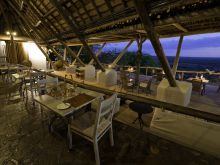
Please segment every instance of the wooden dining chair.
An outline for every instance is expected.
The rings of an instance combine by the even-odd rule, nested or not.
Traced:
[[[127,73],[128,72],[121,71],[120,74],[121,87],[121,91],[123,89],[127,91],[130,89],[132,90],[132,93],[134,88],[134,83],[129,81],[129,77]]]
[[[28,100],[28,95],[27,91],[29,90],[31,93],[31,98],[33,102],[34,105],[33,96],[34,98],[34,92],[36,96],[36,94],[39,88],[38,82],[40,81],[38,80],[45,80],[46,78],[46,73],[42,72],[30,72],[30,75],[29,80],[26,84],[25,82],[25,90],[26,96],[26,100]]]
[[[6,96],[7,102],[12,101],[10,100],[17,96],[18,97],[20,98],[18,99],[22,99],[23,97],[23,93],[21,93],[21,90],[20,90],[22,86],[22,82],[20,81],[12,83],[11,83],[7,85],[7,89],[6,93],[7,91]]]
[[[93,143],[94,147],[95,156],[96,164],[99,165],[100,163],[99,151],[98,146],[98,142],[103,136],[107,131],[109,131],[111,147],[112,146],[114,145],[112,122],[113,113],[115,108],[116,102],[117,94],[113,94],[113,95],[106,99],[100,102],[98,109],[96,112],[92,111],[87,112],[78,118],[74,120],[72,120],[71,124],[68,125],[68,133],[69,145],[69,149],[72,149],[72,133],[74,133],[80,136]]]
[[[199,92],[199,94],[203,95],[204,93],[204,88],[203,83],[201,79],[192,79],[192,91]]]
[[[139,87],[138,93],[139,91],[140,90],[144,90],[142,91],[146,92],[146,94],[151,94],[152,90],[151,92],[151,87],[153,79],[154,78],[150,78],[148,81],[144,82],[140,82]]]

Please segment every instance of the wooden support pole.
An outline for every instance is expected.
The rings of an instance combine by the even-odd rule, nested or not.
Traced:
[[[63,65],[69,66],[69,65],[57,51],[51,46],[48,47],[54,52],[54,53],[58,58],[60,60],[65,64]]]
[[[18,63],[17,52],[15,47],[15,43],[14,38],[12,34],[10,34],[10,47],[11,51],[9,52],[13,55],[11,57],[15,58],[13,59],[13,63],[17,64]]]
[[[182,35],[181,34],[179,41],[177,50],[175,59],[173,65],[172,71],[174,78],[176,75],[176,73],[179,61],[180,55],[180,53],[181,49],[184,36]]]
[[[105,70],[101,63],[100,63],[98,59],[93,53],[89,46],[85,40],[85,37],[82,31],[79,30],[73,22],[74,21],[72,16],[71,13],[68,12],[67,9],[63,9],[62,7],[57,0],[50,0],[50,1],[55,7],[58,11],[63,17],[66,22],[68,23],[72,30],[83,45],[86,50],[87,50],[89,54],[94,60],[101,70],[104,72]]]
[[[135,40],[130,40],[128,44],[126,46],[122,51],[112,63],[111,66],[113,69],[119,61],[127,51],[130,46],[133,42]]]
[[[67,59],[67,51],[65,47],[64,49],[63,60],[66,61]]]
[[[162,47],[158,36],[154,29],[153,25],[149,17],[148,12],[148,11],[145,5],[145,1],[143,0],[134,0],[135,7],[137,12],[138,13],[141,20],[143,24],[144,28],[147,33],[153,47],[161,64],[169,82],[170,86],[175,87],[177,86],[176,82],[171,71],[169,64]]]
[[[139,35],[136,40],[138,48],[137,52],[136,61],[136,70],[135,85],[137,86],[137,90],[139,90],[139,85],[140,79],[139,81],[140,71],[140,67],[142,56],[142,47],[143,43],[145,40],[145,39],[143,40]]]
[[[106,44],[105,42],[101,47],[96,54],[96,57],[98,57],[101,53],[103,49]],[[92,65],[94,61],[94,60],[95,59],[91,59],[89,63],[87,64]]]
[[[83,49],[83,46],[81,46],[77,54],[77,57],[79,57]],[[73,66],[76,62],[76,59],[75,59],[72,64]]]

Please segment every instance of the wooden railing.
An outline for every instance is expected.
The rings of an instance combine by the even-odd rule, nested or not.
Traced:
[[[188,70],[177,70],[176,72],[177,76],[179,74],[183,79],[186,76],[193,75],[198,76],[202,75],[213,76],[220,76],[220,72],[212,72],[204,71]],[[157,73],[161,72],[164,70],[160,67],[154,67],[146,66],[142,66],[140,67],[141,73],[141,74],[148,75],[153,75]],[[126,65],[124,66],[117,65],[114,67],[119,68],[121,68],[126,69],[130,67],[133,67],[134,69],[137,67],[133,66]],[[107,68],[110,66],[107,64],[102,64]]]

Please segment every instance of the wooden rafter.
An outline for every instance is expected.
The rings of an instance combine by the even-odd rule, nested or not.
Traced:
[[[22,13],[19,11],[17,9],[10,1],[8,1],[9,5],[13,8],[21,19],[24,24],[25,24],[24,27],[29,27],[28,30],[29,31],[34,30],[34,32],[42,41],[43,39],[42,35],[38,32],[37,31],[36,27],[33,26],[26,17],[24,17],[23,13]],[[84,67],[84,63],[79,59],[78,59],[73,52],[67,45],[63,42],[64,47],[67,48],[68,51],[74,56],[76,57],[74,58],[77,58],[77,59]],[[46,41],[44,41],[50,49],[51,48],[53,47]],[[31,34],[31,37],[34,38],[34,36],[35,35]]]
[[[97,6],[94,0],[90,0],[92,1],[92,4],[96,11],[100,18],[101,16],[102,18],[102,15]]]
[[[26,0],[27,4],[30,8],[33,8],[39,19],[41,21],[44,23],[43,25],[45,26],[45,21],[43,20],[46,20],[50,22],[50,20],[46,17],[48,16],[43,15],[42,17],[42,12],[40,8],[36,8],[36,2],[32,1]],[[60,33],[60,31],[54,26],[52,26],[56,29],[56,33]],[[59,25],[59,20],[57,23],[62,29],[63,27],[60,23]],[[56,20],[53,15],[54,14],[49,15],[55,20]],[[55,9],[54,7],[52,11],[51,9],[51,13],[52,13],[56,10]],[[49,31],[49,29],[47,27],[43,28]],[[46,7],[45,8],[47,11]]]
[[[0,10],[3,15],[4,19],[5,19],[8,30],[12,30],[12,26],[11,23],[10,23],[8,18],[6,14],[5,15],[4,6],[5,6],[4,1],[0,1]]]
[[[103,72],[106,70],[104,68],[101,64],[88,45],[85,40],[85,37],[83,33],[79,31],[75,25],[72,21],[73,20],[70,20],[71,15],[68,11],[63,9],[57,1],[58,0],[50,0],[57,9],[61,15],[62,15],[65,20],[70,26],[72,30],[83,45],[88,52],[89,54],[94,60]]]
[[[29,29],[27,29],[28,25],[26,24],[25,26],[24,23],[25,25],[24,21],[23,21],[19,19],[21,19],[21,17],[18,17],[16,14],[16,18],[17,16],[19,21],[20,20],[20,21],[21,25],[22,26],[24,30],[27,34],[37,46],[46,58],[47,60],[51,62],[51,60],[48,55],[41,47],[38,43],[36,39],[35,40],[35,36],[30,32],[30,26]]]
[[[82,4],[81,5],[86,13],[88,17],[90,20],[91,21],[93,21],[93,19],[90,14],[86,8],[86,5],[83,0],[78,1]]]
[[[74,2],[70,1],[71,3],[78,15],[81,20],[81,22],[82,20],[85,25],[86,23],[84,19],[83,20],[82,14],[80,14],[79,10],[76,6]]]
[[[128,6],[127,1],[126,0],[122,0],[122,2],[125,8],[129,7]]]
[[[178,23],[174,23],[173,25],[178,29],[182,31],[187,33],[189,31],[187,29],[180,24]]]
[[[149,17],[148,12],[148,11],[145,5],[145,1],[143,0],[134,0],[134,2],[137,12],[139,15],[145,30],[147,33],[153,47],[162,66],[169,82],[170,86],[175,87],[177,86],[176,82],[171,71],[169,64],[162,47],[157,33],[155,31],[152,23]]]
[[[79,57],[83,49],[83,47],[82,45],[77,53],[77,57]],[[72,63],[73,66],[75,64],[77,60],[75,59]]]
[[[56,10],[55,8],[51,8],[48,12],[43,15],[42,17],[46,17],[52,13]]]
[[[46,26],[47,24],[47,26],[46,30],[47,28],[52,32],[51,35],[53,36],[58,39],[58,40],[66,49],[72,56],[73,54],[73,58],[74,57],[78,60],[80,64],[84,66],[85,64],[79,59],[74,51],[70,49],[64,41],[62,41],[62,40],[59,36],[55,35],[55,34],[54,30],[50,27],[50,24],[49,26],[43,19],[42,21],[44,26]],[[44,40],[47,45],[51,45],[45,40]],[[40,17],[38,14],[38,19]],[[34,29],[36,28],[34,27],[33,27]],[[55,26],[54,28],[56,29]],[[56,52],[55,53],[56,55]]]
[[[112,14],[114,12],[114,8],[112,6],[110,1],[109,0],[105,0],[105,4],[106,3],[108,7]]]
[[[98,57],[101,53],[103,49],[106,44],[105,42],[103,45],[102,43],[102,45],[96,54],[96,57]],[[89,63],[87,64],[92,65],[94,61],[94,60],[95,59],[91,59]]]
[[[123,56],[127,51],[130,46],[133,42],[133,40],[130,40],[130,41],[122,51],[116,58],[112,63],[111,66],[113,69],[115,66]]]
[[[172,70],[174,78],[176,75],[176,73],[179,61],[180,55],[180,53],[181,49],[184,36],[182,35],[181,34],[179,41],[177,49],[176,56],[174,61]]]

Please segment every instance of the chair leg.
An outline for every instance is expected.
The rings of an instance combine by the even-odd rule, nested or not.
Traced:
[[[112,124],[109,131],[110,141],[111,146],[114,146],[114,142],[113,133]]]
[[[41,120],[43,120],[43,116],[44,118],[43,113],[43,112],[42,108],[40,104],[38,104],[38,107],[40,111],[41,116]]]
[[[72,148],[72,134],[71,129],[69,124],[68,127],[68,133],[67,131],[68,136],[67,134],[69,144],[68,147],[70,151]]]
[[[100,165],[100,159],[99,154],[98,143],[99,142],[95,141],[93,142],[95,155],[96,165]]]

